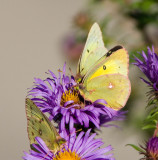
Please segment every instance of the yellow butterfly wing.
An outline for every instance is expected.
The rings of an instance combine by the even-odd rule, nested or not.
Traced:
[[[104,99],[108,104],[111,108],[118,110],[122,108],[125,105],[130,94],[131,86],[128,77],[129,57],[127,51],[121,46],[117,46],[113,48],[107,53],[107,54],[98,60],[91,70],[90,69],[84,77],[81,83],[80,92],[80,93],[84,98],[93,102],[98,99]]]
[[[127,51],[121,46],[117,46],[113,48],[107,53],[107,54],[98,60],[92,69],[89,70],[85,76],[83,81],[88,81],[98,76],[104,75],[117,73],[121,74],[125,76],[128,76],[129,58]]]
[[[84,98],[91,101],[94,101],[98,99],[103,99],[107,102],[109,107],[113,109],[118,110],[122,108],[125,105],[130,94],[131,86],[130,88],[130,83],[129,79],[125,76],[117,73],[118,74],[110,74],[98,76],[90,80],[85,84],[83,89],[80,89],[80,91]]]
[[[107,49],[104,47],[104,43],[102,38],[102,34],[99,25],[96,23],[94,23],[90,30],[82,55],[80,57],[77,69],[77,74],[81,75],[82,77],[88,72],[89,68],[91,68],[101,57],[107,53]]]
[[[113,48],[109,51],[107,53],[107,49],[104,46],[104,44],[102,38],[102,34],[98,25],[98,24],[95,23],[92,27],[88,35],[88,36],[85,47],[79,61],[77,70],[77,74],[76,78],[79,84],[79,90],[81,95],[87,100],[89,100],[93,102],[98,99],[105,99],[110,107],[117,110],[123,107],[125,104],[130,94],[131,86],[130,87],[130,82],[128,78],[129,58],[127,51],[121,46],[117,46]]]
[[[65,143],[65,140],[62,138],[60,136],[57,132],[55,128],[45,115],[41,112],[39,108],[35,105],[33,101],[28,98],[26,100],[26,111],[27,119],[28,123],[27,124],[28,134],[30,142],[30,144],[37,144],[35,137],[40,137],[46,144],[48,148],[56,152],[60,148],[59,143],[59,142],[63,143],[61,142]]]

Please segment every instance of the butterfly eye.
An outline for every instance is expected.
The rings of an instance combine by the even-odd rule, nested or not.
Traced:
[[[103,70],[106,70],[106,66],[104,64],[103,66]]]

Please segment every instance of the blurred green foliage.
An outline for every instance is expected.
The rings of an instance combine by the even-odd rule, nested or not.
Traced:
[[[150,24],[155,25],[158,31],[158,1],[156,0],[117,0],[119,1],[114,0],[115,2],[119,2],[121,4],[124,14],[125,14],[130,17],[134,19],[135,19],[136,23],[137,26],[140,31],[141,32],[142,32],[144,36],[144,40],[145,40],[147,45],[150,45],[154,43],[155,42],[152,42],[146,33],[145,28]]]
[[[79,44],[85,44],[86,38],[90,28],[94,22],[98,22],[101,28],[103,35],[103,39],[106,47],[112,46],[112,44],[119,42],[127,48],[129,52],[131,63],[133,60],[133,54],[137,55],[136,51],[140,51],[146,49],[146,46],[157,45],[158,42],[153,41],[152,36],[158,34],[158,1],[156,0],[111,0],[113,1],[107,0],[88,0],[86,6],[78,13],[74,17],[73,22],[72,20],[73,26],[73,30],[70,32],[73,33],[75,42],[73,43],[77,46]],[[150,34],[149,28],[147,29],[150,24],[156,26],[157,32]],[[113,21],[118,21],[118,23],[114,31],[109,29],[109,24],[114,23]],[[138,40],[132,38],[131,34],[133,35],[139,33],[142,37],[142,39]],[[126,21],[132,22],[134,19],[134,26],[129,29],[128,25],[126,28]],[[122,21],[121,19],[119,23],[119,21],[117,15],[122,15],[120,16],[127,18]],[[123,22],[124,30],[117,30],[121,25]],[[72,52],[72,47],[68,48],[67,52]],[[128,33],[131,37],[125,36],[120,36]],[[78,60],[80,54],[78,52],[78,56],[73,56]],[[131,44],[128,42],[130,40],[136,43]],[[76,54],[76,49],[73,53]],[[71,55],[67,54],[69,58]],[[116,32],[115,36],[113,34]],[[108,8],[111,7],[111,10]],[[135,32],[131,31],[135,30]]]
[[[145,25],[146,25],[150,23],[154,23],[158,24],[158,1],[156,0],[141,0],[137,1],[133,0],[128,1],[126,0],[119,0],[115,2],[120,2],[120,3],[122,6],[122,8],[126,8],[124,10],[126,13],[127,14],[133,18],[137,20],[138,26],[141,29],[145,27]]]
[[[152,134],[157,127],[158,121],[158,102],[155,98],[154,102],[153,100],[152,103],[148,104],[147,108],[149,109],[148,113],[149,112],[147,116],[144,121],[144,124],[142,128],[144,130],[149,130],[147,129],[151,130]]]

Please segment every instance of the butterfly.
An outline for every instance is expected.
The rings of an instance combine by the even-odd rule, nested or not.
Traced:
[[[32,144],[36,144],[38,145],[35,139],[35,137],[39,137],[44,141],[47,146],[54,154],[58,152],[66,142],[66,140],[60,137],[60,136],[53,125],[49,120],[40,110],[31,99],[27,98],[26,101],[26,107],[27,123],[28,135],[30,142],[31,147],[32,149]]]
[[[108,51],[104,46],[104,44],[101,31],[99,25],[96,23],[94,23],[90,30],[85,46],[79,60],[77,70],[77,74],[75,78],[79,85],[79,91],[82,97],[86,100],[93,102],[97,100],[98,99],[104,99],[107,103],[109,107],[116,110],[120,110],[123,106],[124,107],[129,97],[131,89],[130,81],[128,77],[129,65],[129,57],[127,52],[125,48],[119,45],[115,47]]]

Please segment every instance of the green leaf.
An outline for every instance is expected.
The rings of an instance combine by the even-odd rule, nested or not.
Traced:
[[[144,130],[149,129],[155,129],[156,127],[156,125],[147,125],[141,128]]]
[[[158,107],[155,108],[155,107],[151,109],[149,113],[149,114],[144,121],[144,124],[142,128],[143,130],[148,129],[155,129],[156,127],[157,122],[158,124]]]
[[[156,106],[158,102],[158,100],[156,99],[150,99],[147,106],[148,107],[155,104]]]
[[[128,145],[135,149],[136,150],[142,153],[146,153],[144,152],[146,151],[141,148],[133,144],[126,144]]]

